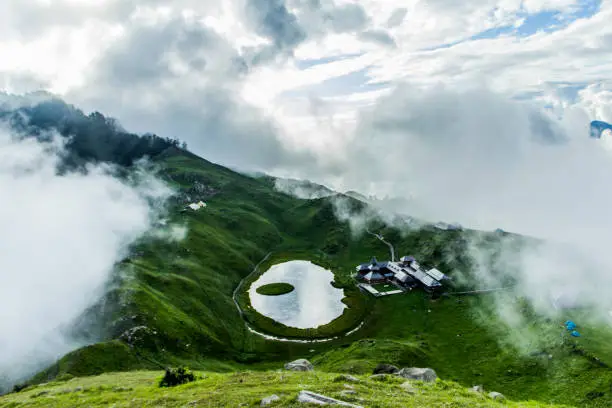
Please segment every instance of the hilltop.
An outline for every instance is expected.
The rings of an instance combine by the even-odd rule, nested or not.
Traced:
[[[368,228],[384,235],[401,254],[410,254],[456,278],[453,290],[477,286],[468,245],[476,240],[494,248],[504,240],[515,240],[519,246],[534,243],[513,235],[469,230],[442,230],[426,224],[414,229],[405,224],[389,224],[357,194],[341,195],[319,185],[303,184],[322,193],[318,198],[301,198],[279,191],[276,178],[245,175],[206,160],[188,151],[180,141],[151,135],[138,136],[122,130],[118,124],[100,114],[87,115],[58,100],[21,108],[30,120],[15,122],[20,131],[38,138],[52,128],[64,136],[77,135],[68,147],[73,154],[68,164],[76,167],[90,160],[111,162],[128,172],[138,159],[147,156],[159,175],[177,191],[167,208],[167,226],[185,226],[188,234],[181,242],[170,242],[155,235],[143,237],[117,266],[105,296],[74,324],[74,336],[88,340],[89,346],[73,351],[31,379],[28,384],[52,383],[0,398],[0,404],[23,403],[69,406],[77,400],[89,404],[120,403],[128,398],[140,398],[150,404],[181,405],[197,399],[194,394],[211,393],[211,403],[224,404],[243,402],[251,404],[270,393],[283,392],[289,404],[303,381],[293,373],[283,382],[276,371],[287,361],[306,357],[314,363],[317,375],[308,375],[306,384],[322,392],[338,393],[342,387],[332,381],[339,372],[367,377],[379,363],[434,368],[442,380],[426,392],[406,396],[392,383],[360,390],[371,406],[435,406],[452,400],[464,407],[487,403],[465,389],[477,385],[500,392],[515,401],[531,400],[576,406],[609,406],[612,353],[605,340],[611,331],[590,325],[584,339],[559,343],[559,323],[537,316],[528,304],[522,309],[537,342],[520,351],[509,341],[510,333],[495,313],[493,295],[461,298],[449,296],[435,299],[420,291],[376,300],[358,291],[352,278],[356,265],[372,258],[388,259],[388,248],[375,237],[355,229],[350,217],[364,219]],[[334,286],[345,290],[348,306],[342,318],[305,335],[311,338],[338,337],[332,341],[312,343],[268,340],[252,330],[287,338],[302,338],[305,334],[251,314],[243,317],[234,301],[248,307],[244,291],[257,265],[261,271],[274,264],[293,259],[309,260],[334,272]],[[170,365],[185,365],[206,373],[206,379],[174,389],[160,390],[151,385],[160,372],[110,373],[137,370],[157,370]],[[186,203],[206,201],[206,208],[183,211]],[[3,118],[25,117],[5,107]],[[261,383],[257,392],[245,390],[241,384]],[[60,394],[60,390],[80,387],[82,391]],[[222,386],[229,392],[217,396],[214,391]],[[509,292],[509,302],[524,301]],[[75,378],[64,384],[65,378],[102,375],[98,377]]]

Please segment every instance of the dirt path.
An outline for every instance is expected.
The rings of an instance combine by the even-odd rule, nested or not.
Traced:
[[[395,260],[395,251],[393,245],[387,241],[385,241],[383,236],[382,235],[371,232],[369,229],[366,229],[367,232],[372,235],[379,239],[382,242],[389,246],[390,250],[391,257],[391,261],[394,262]]]
[[[340,336],[318,339],[293,339],[278,337],[262,333],[258,331],[247,322],[244,316],[244,313],[237,300],[237,296],[240,290],[242,289],[244,281],[259,271],[260,265],[269,259],[273,252],[269,252],[262,260],[258,262],[250,273],[241,280],[233,292],[232,299],[244,323],[247,330],[252,333],[271,341],[289,342],[298,343],[316,343],[327,342],[339,339]],[[355,328],[344,335],[346,337],[358,331],[364,325],[364,321],[362,321]]]

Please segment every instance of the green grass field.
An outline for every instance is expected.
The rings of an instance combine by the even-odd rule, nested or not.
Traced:
[[[72,406],[76,403],[92,406],[184,406],[195,400],[202,406],[227,406],[242,402],[255,405],[265,394],[282,393],[283,406],[291,406],[300,387],[337,396],[343,386],[332,381],[337,373],[369,374],[378,363],[434,368],[443,381],[416,394],[407,396],[395,382],[371,384],[368,379],[358,386],[357,396],[365,399],[365,406],[436,406],[463,407],[500,405],[465,390],[480,383],[487,389],[498,391],[515,401],[537,400],[541,402],[507,406],[545,406],[550,403],[582,407],[606,407],[611,405],[612,370],[597,361],[612,363],[611,331],[578,315],[575,319],[586,322],[582,338],[560,343],[559,323],[528,314],[520,331],[505,326],[493,309],[493,295],[432,300],[420,291],[375,299],[358,291],[352,277],[355,266],[375,256],[382,260],[388,258],[388,248],[372,235],[354,235],[347,223],[336,219],[333,198],[302,200],[275,191],[271,179],[247,177],[175,149],[156,158],[162,172],[181,193],[169,213],[170,223],[189,227],[186,239],[177,244],[146,236],[117,267],[116,276],[105,299],[87,313],[77,330],[93,330],[86,323],[93,321],[101,331],[99,343],[71,352],[32,379],[33,384],[71,376],[103,375],[75,379],[0,397],[0,406]],[[274,264],[296,259],[309,260],[335,273],[334,285],[345,290],[347,309],[339,319],[312,331],[288,328],[249,310],[247,289],[259,274]],[[431,265],[452,276],[471,276],[470,261],[465,245],[475,231],[443,231],[435,229],[401,230],[388,227],[374,217],[369,229],[381,232],[395,247],[398,254],[414,255],[424,264]],[[207,379],[173,389],[157,389],[154,384],[157,372],[102,374],[115,371],[154,370],[176,364],[206,371]],[[340,339],[323,343],[274,342],[250,332],[233,299],[234,290],[244,278],[242,289],[236,293],[246,320],[258,330],[284,337],[328,337],[340,335]],[[284,362],[305,356],[316,364],[318,373],[303,375],[276,372]],[[186,201],[203,199],[209,206],[197,212],[179,212]],[[484,234],[485,245],[496,246],[497,234]],[[347,198],[352,211],[364,211],[364,204]],[[271,252],[254,274],[252,268]],[[360,329],[349,336],[341,336],[361,324]],[[463,280],[455,289],[470,288]]]
[[[55,407],[59,408],[79,406],[96,407],[184,407],[188,406],[201,407],[259,406],[262,399],[274,394],[281,398],[271,406],[298,407],[309,406],[297,402],[297,396],[301,390],[306,390],[367,407],[457,407],[520,407],[531,408],[552,406],[537,402],[499,402],[448,381],[438,381],[434,383],[411,382],[411,387],[407,390],[401,386],[406,380],[390,377],[377,380],[361,375],[358,382],[348,382],[335,374],[312,372],[289,372],[277,370],[263,372],[241,371],[227,374],[197,373],[204,378],[194,382],[172,388],[161,388],[157,386],[162,373],[153,371],[138,371],[129,373],[105,374],[96,377],[78,378],[36,386],[0,399],[0,407]]]

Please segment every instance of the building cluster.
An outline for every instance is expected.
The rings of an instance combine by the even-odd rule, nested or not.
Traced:
[[[406,289],[420,287],[429,292],[436,291],[442,287],[442,281],[449,279],[444,273],[435,268],[425,269],[411,256],[404,256],[397,262],[390,261],[380,262],[374,257],[369,263],[361,264],[356,267],[357,273],[356,278],[362,282],[370,284],[387,282]]]

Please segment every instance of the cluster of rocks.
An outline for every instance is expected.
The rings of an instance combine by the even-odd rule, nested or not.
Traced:
[[[428,382],[435,382],[437,378],[435,371],[430,368],[399,368],[389,364],[379,364],[375,369],[373,375],[369,377],[375,380],[382,379],[390,375],[398,376],[410,380],[418,380]],[[298,402],[315,404],[320,405],[336,405],[361,408],[360,406],[309,391],[303,390],[299,394],[297,398]],[[341,374],[333,380],[336,382],[344,382],[344,389],[340,394],[344,396],[351,397],[357,393],[354,388],[350,383],[356,383],[361,382],[357,377],[347,374]],[[299,359],[285,364],[284,369],[291,371],[296,371],[305,372],[314,370],[312,363],[305,359]],[[272,395],[261,400],[261,406],[267,406],[281,399],[278,395]],[[410,394],[416,392],[409,380],[399,386]]]
[[[504,395],[500,393],[495,391],[491,391],[486,395],[490,398],[496,400],[500,400],[500,401],[505,399]],[[475,385],[477,386],[473,386],[470,390],[476,393],[483,394],[485,393],[484,387],[481,385]]]
[[[137,346],[143,346],[150,343],[157,333],[154,329],[152,329],[147,326],[142,325],[140,326],[133,327],[123,332],[119,337],[119,339],[127,344],[132,347]]]
[[[420,381],[432,383],[437,381],[437,374],[433,369],[413,367],[407,368],[399,368],[390,364],[379,364],[374,370],[369,379],[384,381],[390,376],[399,377],[407,380],[399,386],[405,391],[412,394],[417,392],[413,385],[412,381]],[[322,405],[335,405],[360,408],[360,406],[309,391],[302,390],[297,397],[298,402]],[[361,382],[357,377],[347,374],[342,374],[334,379],[334,382],[344,382],[344,389],[340,394],[344,396],[351,397],[357,394],[353,385],[348,384]],[[285,364],[285,370],[294,371],[306,372],[314,370],[314,366],[307,359],[299,359]],[[277,395],[271,395],[261,400],[261,406],[267,406],[282,399]],[[493,391],[486,394],[489,398],[500,401],[505,399],[504,395],[498,392]],[[471,388],[471,391],[484,394],[484,389],[480,384]]]
[[[428,382],[435,382],[437,378],[436,372],[430,368],[419,368],[415,367],[398,369],[400,368],[390,364],[379,364],[374,370],[373,375],[369,378],[379,378],[388,375],[394,375],[411,380],[414,380]]]
[[[346,402],[329,397],[316,393],[309,391],[303,390],[298,394],[297,401],[303,403],[313,404],[320,405],[335,405],[356,408],[364,408],[361,406],[357,405]],[[277,395],[272,395],[262,399],[260,406],[267,406],[272,404],[272,403],[280,400],[280,397]]]
[[[357,408],[363,408],[363,407],[333,398],[302,389],[298,395],[297,400],[301,403],[306,403],[320,405],[336,405]],[[314,370],[314,366],[307,359],[299,359],[285,364],[284,367],[286,370],[293,371],[305,372]],[[267,406],[281,399],[278,395],[271,395],[261,400],[261,406]],[[347,375],[338,376],[338,381],[359,382],[359,379],[353,376]],[[351,395],[356,393],[351,385],[345,384],[346,391],[345,389],[341,395]]]
[[[172,198],[175,202],[191,202],[209,199],[219,193],[219,189],[207,184],[202,178],[196,175],[191,174],[169,175],[165,176],[174,181],[184,184],[189,184],[188,188],[184,189],[177,195]]]

